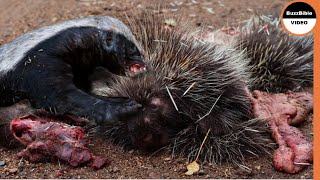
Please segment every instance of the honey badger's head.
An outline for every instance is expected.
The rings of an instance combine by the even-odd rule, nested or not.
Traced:
[[[146,70],[144,59],[143,55],[136,42],[128,38],[123,34],[113,30],[107,31],[100,31],[99,36],[101,47],[102,55],[101,66],[105,67],[113,73],[120,75],[125,75],[131,77],[143,72]]]

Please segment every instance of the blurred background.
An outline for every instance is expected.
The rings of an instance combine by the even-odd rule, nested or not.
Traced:
[[[0,0],[0,45],[11,40],[22,33],[34,29],[68,19],[92,15],[105,15],[116,16],[125,21],[124,15],[133,11],[137,13],[147,10],[156,13],[175,14],[182,13],[184,18],[194,22],[196,25],[203,26],[210,28],[219,28],[225,26],[236,26],[242,21],[247,19],[255,13],[263,14],[280,13],[283,6],[289,1],[279,0],[233,0],[229,1],[219,0]]]

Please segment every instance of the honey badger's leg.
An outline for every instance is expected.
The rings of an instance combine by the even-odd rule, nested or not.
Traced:
[[[68,113],[80,116],[84,116],[96,120],[98,124],[105,121],[116,120],[121,114],[134,112],[141,106],[134,101],[125,98],[119,99],[110,98],[100,99],[90,95],[82,90],[89,90],[90,86],[89,77],[93,72],[96,67],[101,66],[116,74],[125,75],[132,65],[137,64],[144,66],[141,55],[135,44],[122,35],[111,30],[106,31],[99,30],[93,27],[78,27],[68,29],[39,44],[29,51],[20,63],[16,66],[15,70],[7,74],[6,86],[10,86],[14,90],[28,93],[33,106],[37,108],[47,108],[60,114],[64,113]]]
[[[63,113],[69,113],[81,116],[85,116],[95,120],[99,123],[105,121],[114,120],[117,115],[123,113],[128,113],[136,110],[139,106],[135,102],[128,99],[121,101],[115,102],[106,98],[103,100],[96,98],[77,88],[73,82],[73,75],[71,69],[67,65],[60,63],[56,60],[47,58],[46,61],[51,62],[57,61],[54,66],[50,67],[53,69],[47,69],[43,73],[39,73],[35,76],[30,72],[24,75],[26,82],[23,86],[27,91],[31,93],[32,101],[31,101],[34,107],[39,108],[45,107],[60,114]],[[36,84],[30,84],[28,83],[36,78],[38,79]]]

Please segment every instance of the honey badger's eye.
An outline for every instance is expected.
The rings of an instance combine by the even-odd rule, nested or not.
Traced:
[[[108,46],[110,46],[112,41],[112,33],[108,33],[106,36],[106,39],[105,40]]]

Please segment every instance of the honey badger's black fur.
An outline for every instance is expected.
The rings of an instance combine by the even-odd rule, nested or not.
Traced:
[[[9,105],[21,99],[28,98],[35,108],[46,108],[58,114],[68,113],[87,117],[100,123],[106,121],[115,120],[120,114],[134,112],[138,109],[139,105],[135,102],[126,98],[111,98],[101,99],[88,94],[90,89],[90,83],[89,79],[96,67],[103,67],[113,73],[120,75],[126,75],[129,71],[129,67],[133,64],[138,64],[143,65],[143,57],[139,46],[129,29],[120,21],[111,17],[91,17],[63,22],[55,25],[42,28],[19,37],[12,42],[4,45],[0,47],[0,106]]]

